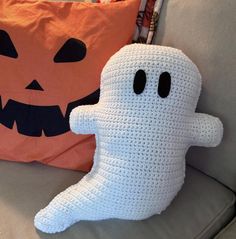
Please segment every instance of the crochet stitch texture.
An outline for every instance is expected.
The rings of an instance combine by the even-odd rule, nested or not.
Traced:
[[[197,68],[188,57],[179,50],[173,48],[153,45],[133,44],[123,48],[110,58],[103,70],[101,78],[101,91],[99,103],[91,106],[81,106],[73,110],[70,116],[70,124],[72,131],[78,134],[96,134],[96,146],[93,169],[80,181],[55,197],[46,208],[40,211],[35,218],[35,226],[42,231],[49,233],[53,233],[62,231],[80,220],[98,220],[112,218],[139,220],[147,218],[155,214],[160,214],[169,205],[180,189],[184,182],[185,172],[185,153],[191,145],[210,147],[218,145],[222,139],[223,129],[221,121],[217,118],[206,114],[194,113],[201,89],[201,77]],[[160,82],[160,77],[163,72],[167,72],[171,78],[171,82],[168,95],[164,97],[158,96],[158,86]],[[134,79],[140,69],[145,72],[139,80],[143,90],[138,94],[134,92]],[[162,87],[168,87],[165,82]],[[146,84],[143,80],[146,76]]]

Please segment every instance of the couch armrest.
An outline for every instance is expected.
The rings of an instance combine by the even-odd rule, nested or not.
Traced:
[[[236,216],[229,224],[218,233],[214,239],[235,239],[236,237]]]

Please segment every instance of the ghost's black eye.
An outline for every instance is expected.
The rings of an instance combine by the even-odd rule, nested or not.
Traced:
[[[80,61],[84,59],[86,55],[86,51],[87,51],[85,43],[80,40],[73,38],[68,39],[65,43],[60,49],[57,53],[54,58],[54,62],[56,63],[75,62]]]
[[[158,95],[162,98],[166,98],[169,94],[171,87],[171,76],[168,72],[165,72],[161,73],[161,74],[159,78],[158,91]]]
[[[13,58],[17,58],[18,56],[18,54],[11,39],[9,35],[6,31],[2,30],[0,30],[0,55],[1,55]]]
[[[140,70],[137,71],[134,78],[133,85],[133,89],[136,94],[141,94],[144,90],[146,83],[146,75],[145,71],[140,69]]]

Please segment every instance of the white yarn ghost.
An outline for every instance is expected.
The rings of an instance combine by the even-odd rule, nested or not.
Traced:
[[[49,233],[61,232],[73,224],[81,220],[98,220],[112,218],[139,220],[147,218],[155,214],[160,214],[169,205],[180,189],[184,182],[185,172],[185,153],[191,145],[214,147],[220,143],[223,132],[223,126],[219,119],[209,115],[195,112],[196,105],[199,97],[201,86],[201,77],[197,68],[188,57],[179,50],[173,48],[153,45],[133,44],[123,48],[110,58],[103,70],[101,78],[101,90],[99,103],[95,105],[81,106],[74,109],[70,116],[70,124],[72,131],[78,134],[96,134],[96,150],[92,170],[80,181],[55,197],[46,208],[40,211],[35,218],[35,226],[42,231]]]

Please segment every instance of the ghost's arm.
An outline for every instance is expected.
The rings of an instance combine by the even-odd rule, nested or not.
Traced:
[[[220,120],[216,117],[211,116],[211,115],[200,113],[195,113],[193,117],[190,122],[190,132],[191,144],[197,146],[210,147],[214,147],[218,145],[221,141],[223,134],[223,126]]]
[[[96,115],[96,105],[83,105],[85,106],[80,106],[73,109],[70,115],[69,124],[70,122],[70,127],[72,131],[73,132],[77,134],[95,134],[96,130],[96,119],[95,121]]]

